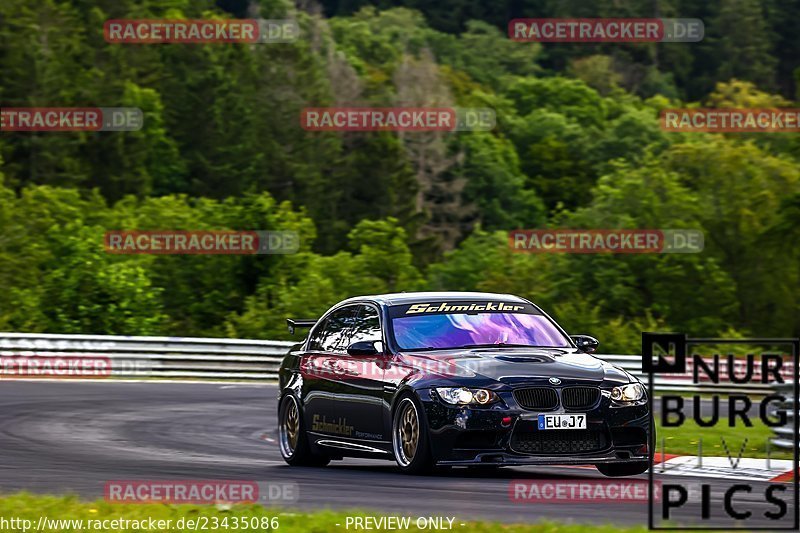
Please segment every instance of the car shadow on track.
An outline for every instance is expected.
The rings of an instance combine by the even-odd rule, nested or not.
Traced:
[[[318,470],[323,471],[328,470],[340,473],[349,472],[364,474],[389,474],[407,478],[423,479],[427,478],[460,479],[549,479],[565,479],[563,480],[592,478],[599,479],[608,479],[593,468],[579,468],[571,467],[560,469],[556,467],[549,467],[545,470],[531,468],[509,467],[463,467],[437,468],[432,472],[424,476],[408,476],[404,474],[395,466],[390,463],[369,465],[365,464],[350,464],[338,462],[334,462],[329,465]]]

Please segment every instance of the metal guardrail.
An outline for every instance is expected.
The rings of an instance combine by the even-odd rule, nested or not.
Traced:
[[[780,405],[774,414],[782,412],[786,413],[786,424],[781,427],[773,428],[777,436],[770,440],[774,446],[782,448],[793,448],[794,444],[794,439],[795,419],[798,415],[798,410],[793,401],[793,383],[785,383],[781,386],[777,387],[778,392],[789,400]]]
[[[183,378],[233,380],[265,380],[276,379],[281,360],[294,341],[249,340],[218,338],[152,337],[7,333],[0,332],[0,357],[59,358],[97,358],[108,362],[109,372],[103,377],[124,378]],[[691,374],[681,376],[655,376],[654,388],[658,391],[701,393],[741,393],[765,395],[775,391],[773,387],[756,383],[737,388],[705,382],[699,385],[692,383]],[[602,359],[623,368],[644,381],[648,378],[641,372],[641,355],[597,355]],[[794,429],[794,410],[785,405],[788,421],[786,426],[776,430],[777,437],[772,441],[775,446],[792,447],[791,437]],[[792,384],[788,382],[784,395],[790,398]],[[0,365],[0,379],[5,373]]]
[[[0,333],[0,357],[20,356],[49,358],[87,357],[107,360],[110,365],[110,377],[127,378],[145,377],[256,380],[275,379],[282,359],[293,342],[281,341],[202,338],[105,336],[8,333]]]

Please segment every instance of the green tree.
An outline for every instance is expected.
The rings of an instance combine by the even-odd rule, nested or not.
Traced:
[[[708,29],[708,45],[713,47],[713,54],[718,58],[716,80],[742,79],[753,82],[762,88],[771,89],[775,87],[775,69],[777,62],[772,53],[772,41],[766,21],[762,2],[758,0],[721,0],[719,10],[714,18],[710,21]]]

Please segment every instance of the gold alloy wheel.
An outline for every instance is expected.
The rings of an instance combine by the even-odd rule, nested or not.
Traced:
[[[416,454],[419,443],[420,435],[419,418],[417,412],[416,407],[411,400],[406,398],[402,401],[395,424],[395,449],[398,461],[404,466],[408,466],[413,460]]]
[[[287,402],[284,412],[284,419],[281,434],[282,432],[281,444],[285,455],[289,456],[293,455],[298,443],[300,426],[299,419],[299,413],[296,400],[292,398]]]

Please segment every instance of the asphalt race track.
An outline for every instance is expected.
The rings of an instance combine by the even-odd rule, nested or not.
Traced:
[[[76,493],[87,499],[102,498],[104,485],[109,480],[224,479],[298,483],[300,494],[295,507],[302,509],[363,509],[412,516],[455,516],[461,519],[483,519],[527,523],[545,519],[582,523],[647,524],[647,504],[620,503],[604,504],[514,503],[508,495],[511,479],[549,479],[604,478],[596,470],[572,468],[519,468],[482,471],[459,469],[429,477],[412,477],[398,473],[391,462],[347,459],[323,468],[290,468],[282,462],[276,442],[276,387],[272,385],[237,385],[142,382],[138,383],[11,381],[0,381],[0,492],[26,491],[41,493]],[[711,483],[714,509],[722,509],[720,488],[730,484],[721,480],[696,478],[691,481]],[[775,507],[754,497],[748,508],[757,516]],[[753,482],[754,493],[767,484]],[[669,476],[655,476],[666,481]]]

